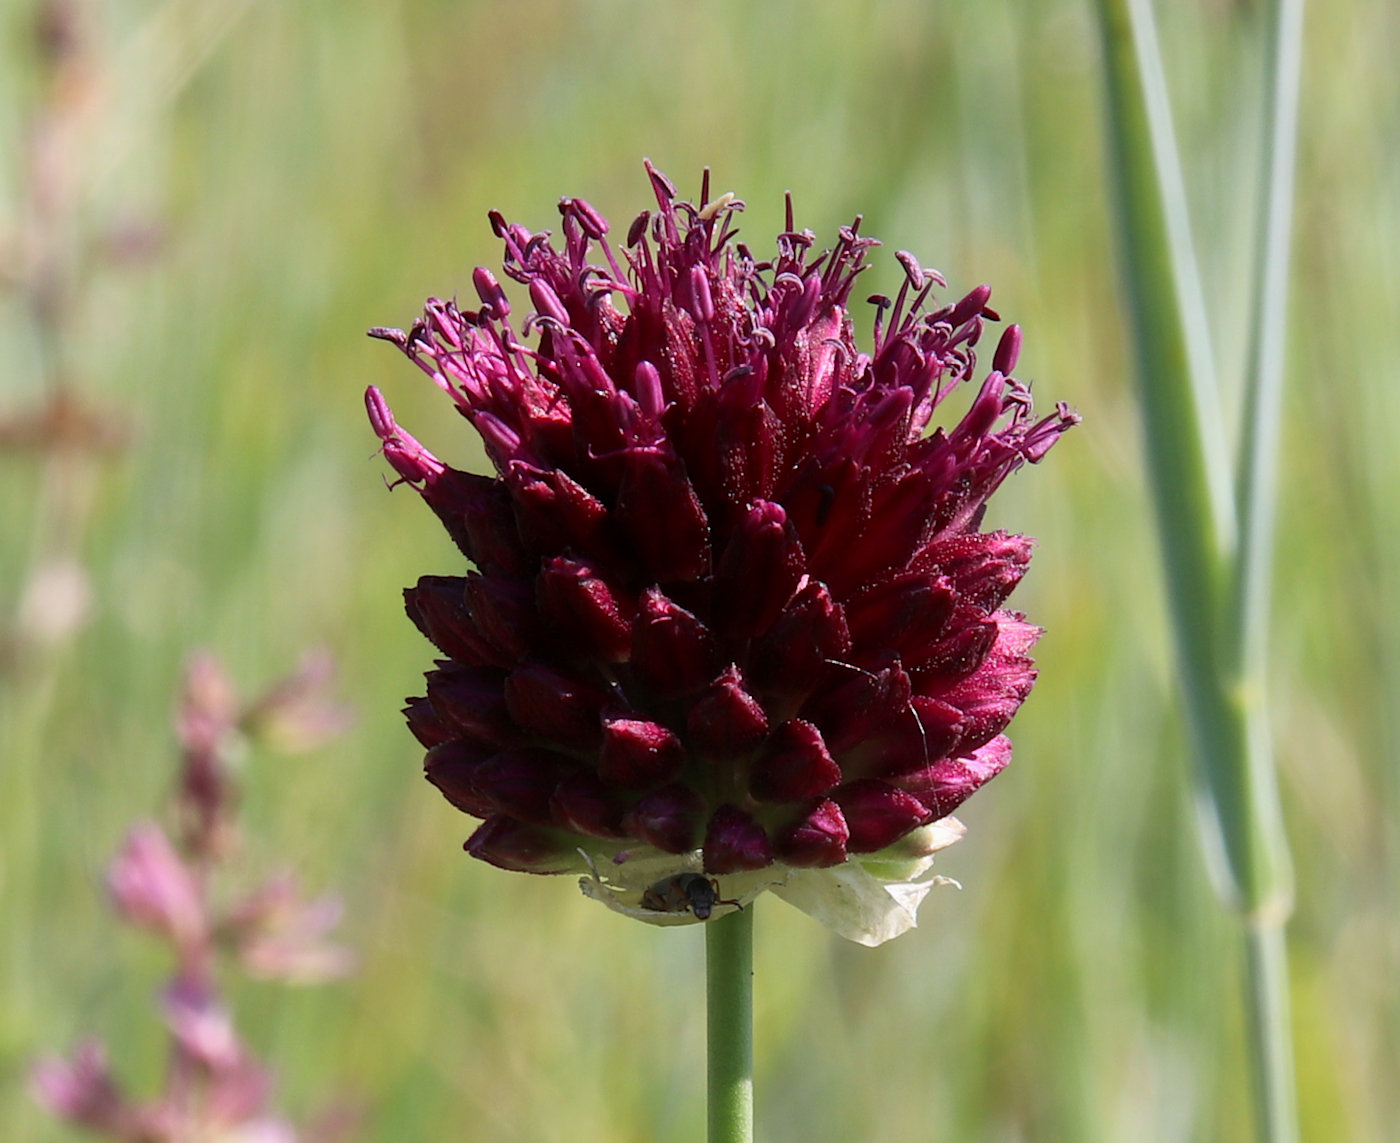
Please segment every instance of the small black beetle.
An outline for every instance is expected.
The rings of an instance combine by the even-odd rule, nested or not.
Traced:
[[[708,920],[715,905],[732,905],[742,910],[740,901],[720,898],[717,880],[699,873],[681,873],[661,880],[644,891],[641,901],[642,908],[654,911],[672,913],[690,911],[698,920]]]

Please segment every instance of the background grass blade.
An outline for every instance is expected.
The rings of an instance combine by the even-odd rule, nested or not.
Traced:
[[[1271,55],[1266,177],[1239,488],[1240,524],[1222,518],[1219,502],[1204,493],[1224,455],[1213,433],[1202,432],[1202,418],[1222,422],[1218,395],[1211,409],[1202,406],[1212,392],[1186,348],[1194,336],[1185,314],[1207,312],[1188,250],[1190,235],[1150,0],[1100,0],[1107,96],[1125,269],[1138,351],[1138,370],[1151,482],[1155,498],[1182,684],[1208,820],[1206,845],[1217,850],[1224,896],[1240,912],[1246,932],[1245,987],[1249,1016],[1251,1071],[1258,1130],[1271,1143],[1297,1140],[1285,926],[1293,904],[1291,866],[1282,822],[1263,686],[1282,367],[1283,310],[1286,303],[1300,24],[1295,6],[1283,5]]]

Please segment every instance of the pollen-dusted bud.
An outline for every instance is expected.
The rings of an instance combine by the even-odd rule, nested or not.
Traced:
[[[608,662],[620,662],[629,658],[632,640],[631,619],[636,606],[626,595],[588,564],[564,557],[557,557],[546,562],[536,580],[540,612],[549,629],[572,637],[571,641],[582,651]]]
[[[766,631],[790,601],[805,572],[805,557],[795,529],[789,522],[782,505],[758,500],[750,506],[733,531],[715,575],[715,608],[721,623],[720,633],[732,637],[754,636]]]
[[[810,723],[794,718],[782,724],[769,736],[764,749],[753,762],[750,777],[750,788],[754,797],[762,801],[799,803],[826,793],[842,780],[842,771],[832,758],[819,730]]]
[[[629,833],[667,853],[679,854],[695,848],[706,803],[698,793],[684,784],[674,783],[641,798],[627,813],[624,823]]]
[[[779,830],[775,839],[775,847],[778,858],[790,866],[821,868],[838,865],[846,861],[850,831],[841,807],[832,799],[823,799],[809,810],[797,821]]]
[[[516,724],[529,734],[543,740],[551,740],[573,749],[594,749],[602,739],[601,711],[609,699],[608,693],[578,677],[544,664],[528,663],[514,670],[505,682],[504,693],[507,707]]]
[[[667,783],[678,776],[685,762],[685,749],[681,738],[667,727],[645,720],[619,718],[606,721],[603,728],[603,740],[598,759],[598,774],[604,782],[618,787],[644,789]]]
[[[878,780],[866,779],[847,784],[833,793],[833,800],[840,806],[849,829],[848,849],[852,852],[873,852],[883,849],[918,826],[930,820],[931,815],[926,806],[913,795],[902,789]]]
[[[521,822],[504,814],[497,814],[485,820],[466,842],[463,847],[471,856],[506,870],[542,874],[575,872],[582,864],[566,833]]]
[[[722,672],[691,708],[687,725],[690,740],[701,754],[715,758],[724,758],[743,754],[759,745],[768,733],[768,720],[762,705],[744,688],[741,674],[736,666],[731,665]]]
[[[643,595],[633,629],[631,660],[634,670],[660,698],[674,698],[697,691],[714,677],[718,656],[717,643],[710,631],[695,615],[676,604],[655,588],[649,588]]]
[[[757,870],[772,864],[774,857],[773,847],[765,830],[747,813],[733,805],[725,804],[716,809],[709,822],[703,846],[706,873],[725,874],[746,870]]]

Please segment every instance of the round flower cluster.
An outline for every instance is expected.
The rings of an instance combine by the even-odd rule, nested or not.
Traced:
[[[1064,407],[1035,421],[1028,388],[1013,378],[1021,331],[1008,327],[969,410],[954,427],[929,429],[937,404],[973,374],[985,323],[997,320],[985,286],[948,305],[930,300],[943,279],[900,251],[904,279],[896,299],[877,297],[873,348],[860,351],[846,305],[874,241],[851,225],[826,252],[788,219],[773,257],[762,261],[736,239],[734,196],[681,201],[667,178],[647,165],[658,206],[634,220],[620,249],[609,242],[607,221],[579,198],[561,201],[561,241],[490,216],[505,249],[504,273],[527,289],[532,309],[516,324],[506,290],[486,267],[472,274],[480,309],[432,298],[410,331],[378,329],[432,378],[479,433],[495,472],[479,476],[446,466],[397,425],[377,389],[367,395],[371,421],[392,467],[421,493],[473,566],[465,575],[426,576],[406,593],[408,614],[443,655],[406,717],[427,752],[426,775],[453,805],[483,821],[465,845],[472,855],[510,871],[588,873],[584,889],[624,912],[663,923],[696,920],[685,896],[656,891],[665,878],[692,875],[718,914],[771,887],[856,939],[869,939],[890,907],[911,923],[932,851],[960,835],[952,810],[1009,762],[1010,742],[1001,734],[1035,681],[1029,651],[1040,631],[1002,606],[1028,566],[1030,539],[980,528],[988,496],[1023,461],[1038,461],[1076,417]],[[856,894],[862,919],[829,915]]]

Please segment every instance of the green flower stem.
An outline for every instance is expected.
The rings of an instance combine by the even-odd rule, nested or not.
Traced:
[[[1181,682],[1196,773],[1210,824],[1206,834],[1223,898],[1242,914],[1245,935],[1251,1066],[1259,1135],[1267,1143],[1294,1143],[1297,1137],[1284,924],[1292,908],[1292,879],[1268,728],[1264,684],[1294,146],[1301,37],[1301,0],[1279,0],[1277,30],[1270,43],[1267,160],[1242,445],[1234,495],[1223,501],[1219,493],[1226,453],[1217,437],[1223,418],[1209,360],[1204,301],[1195,269],[1181,175],[1149,0],[1098,0],[1104,50],[1109,135],[1150,480],[1156,508]]]
[[[753,904],[743,909],[706,923],[708,1104],[708,1143],[753,1143],[752,952]]]

